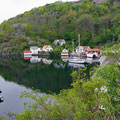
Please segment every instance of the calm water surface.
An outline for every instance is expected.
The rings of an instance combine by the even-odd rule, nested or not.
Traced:
[[[0,57],[0,89],[2,92],[1,94],[0,92],[0,96],[3,96],[4,101],[0,103],[0,115],[1,115],[5,116],[7,112],[21,113],[24,109],[24,102],[28,102],[31,100],[27,98],[24,98],[20,99],[21,92],[25,91],[23,90],[31,91],[32,88],[37,89],[38,89],[42,92],[39,94],[55,93],[57,94],[61,91],[59,90],[71,88],[71,84],[73,81],[72,77],[69,75],[75,70],[79,70],[79,68],[83,68],[87,67],[87,68],[86,72],[88,77],[91,69],[94,65],[90,65],[86,66],[84,65],[70,64],[64,59],[63,60],[59,59],[46,58],[30,57],[21,58],[17,57],[13,58],[12,56],[11,58],[5,57],[6,58]]]

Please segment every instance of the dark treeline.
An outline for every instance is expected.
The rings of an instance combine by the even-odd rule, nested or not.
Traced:
[[[120,6],[119,1],[115,0],[105,0],[104,2],[100,3],[96,2],[96,0],[81,0],[83,1],[73,2],[68,2],[64,3],[59,1],[52,4],[48,4],[44,6],[32,9],[33,10],[29,11],[3,22],[0,26],[0,49],[3,51],[11,51],[20,52],[24,50],[29,48],[29,46],[34,45],[42,46],[45,44],[52,44],[55,39],[64,39],[68,42],[67,43],[64,47],[70,49],[73,40],[75,44],[76,47],[78,43],[77,36],[79,32],[81,35],[81,45],[88,45],[92,47],[98,46],[107,43],[111,42],[115,42],[120,39]]]

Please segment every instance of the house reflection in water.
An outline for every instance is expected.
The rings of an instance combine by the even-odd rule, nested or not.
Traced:
[[[62,63],[55,63],[54,66],[56,69],[62,69],[60,68],[64,69],[66,66],[66,64]]]
[[[40,58],[37,57],[39,56],[32,56],[30,60],[31,63],[36,63],[41,62],[42,59]]]
[[[45,58],[42,59],[42,60],[44,64],[46,64],[50,65],[53,61],[54,60],[49,60]]]
[[[0,103],[3,102],[3,96],[0,96]],[[1,89],[0,92],[1,93],[2,93]]]
[[[3,101],[3,96],[0,96],[0,102],[1,104],[4,100]]]
[[[63,62],[67,62],[69,58],[69,56],[61,56],[61,58]]]

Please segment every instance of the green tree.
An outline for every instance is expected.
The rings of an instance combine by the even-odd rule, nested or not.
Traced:
[[[29,22],[28,24],[27,22],[25,30],[25,35],[27,36],[31,36],[32,34],[32,26]]]

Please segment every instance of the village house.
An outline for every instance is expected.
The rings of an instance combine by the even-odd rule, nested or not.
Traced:
[[[59,41],[59,45],[61,46],[65,44],[66,43],[64,39],[60,40]]]
[[[57,46],[59,44],[59,40],[55,40],[54,42],[55,43],[53,44]]]
[[[36,46],[32,46],[31,45],[30,50],[32,53],[33,54],[39,54],[37,53],[42,51],[42,49]]]
[[[88,46],[78,46],[76,49],[76,53],[79,54],[84,53],[88,50],[86,49],[90,49],[90,47]]]
[[[32,54],[32,52],[30,51],[24,51],[24,56],[31,56]]]
[[[63,49],[62,53],[61,51],[61,56],[68,56],[69,54],[67,49]]]
[[[42,49],[42,51],[47,52],[52,51],[54,49],[49,45],[44,45]]]
[[[62,40],[56,40],[54,41],[54,45],[58,45],[61,46],[65,44],[66,43],[64,39],[60,39]]]

